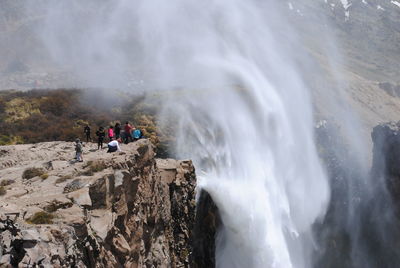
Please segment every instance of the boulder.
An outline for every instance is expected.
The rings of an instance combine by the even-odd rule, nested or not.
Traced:
[[[82,207],[91,207],[92,205],[92,201],[89,194],[89,188],[83,188],[76,191],[70,193],[66,196],[70,199],[76,204]]]
[[[84,187],[84,183],[79,179],[76,179],[71,182],[68,183],[64,188],[63,192],[65,193],[69,193],[75,191]]]
[[[106,238],[108,232],[112,227],[114,222],[113,221],[113,213],[109,210],[105,209],[105,210],[98,209],[100,210],[94,210],[90,212],[90,226],[94,233],[103,240]]]
[[[68,161],[63,161],[57,160],[55,161],[51,161],[50,164],[50,168],[54,170],[60,170],[65,168],[69,166],[69,165]]]

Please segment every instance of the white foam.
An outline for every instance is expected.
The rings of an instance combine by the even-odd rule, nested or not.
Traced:
[[[400,2],[396,1],[392,1],[390,2],[398,7],[400,7]]]
[[[347,0],[341,0],[342,5],[345,10],[347,10],[352,4]]]

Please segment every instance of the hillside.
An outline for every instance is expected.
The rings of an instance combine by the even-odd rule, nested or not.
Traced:
[[[71,89],[60,89],[54,90],[10,91],[0,91],[0,145],[31,143],[50,141],[74,141],[77,137],[84,139],[83,129],[86,124],[90,124],[93,140],[96,140],[95,132],[101,126],[105,128],[118,122],[123,124],[127,121],[131,122],[136,127],[142,130],[144,136],[150,139],[156,146],[156,150],[159,156],[167,156],[171,142],[170,127],[161,129],[156,127],[158,108],[157,104],[159,100],[155,97],[151,98],[140,95],[130,95],[121,93],[111,97],[101,89],[89,89],[85,90]]]
[[[380,83],[388,83],[394,88],[399,85],[400,39],[400,8],[397,1],[383,0],[303,0],[299,1],[279,1],[283,14],[301,40],[302,47],[295,47],[299,52],[294,55],[307,55],[298,59],[298,68],[312,92],[317,119],[330,119],[336,117],[336,123],[342,124],[348,116],[340,115],[342,110],[352,114],[355,122],[360,122],[363,138],[370,145],[369,133],[372,127],[379,123],[387,121],[397,121],[400,108],[399,98],[381,87]],[[91,66],[97,70],[88,71],[71,62],[58,62],[44,46],[45,40],[37,32],[44,26],[46,10],[42,4],[49,2],[45,0],[34,6],[27,6],[25,1],[6,0],[0,3],[0,38],[5,41],[0,52],[0,90],[12,89],[23,90],[38,88],[93,87],[92,81],[101,78],[95,75],[93,80],[92,71],[97,73],[98,64]],[[20,123],[14,125],[6,124],[2,128],[2,144],[6,143],[48,141],[57,139],[70,140],[80,132],[80,126],[75,125],[78,120],[88,121],[96,126],[116,120],[128,120],[147,126],[156,121],[154,107],[160,108],[160,101],[153,101],[150,105],[141,103],[152,111],[143,113],[147,116],[143,123],[131,113],[115,116],[114,111],[127,111],[119,105],[106,105],[105,109],[101,109],[89,101],[78,107],[74,104],[80,115],[69,116],[70,111],[63,115],[73,122],[64,122],[66,134],[47,133],[39,138],[27,130],[14,130]],[[117,90],[122,99],[128,99],[130,103],[131,96],[125,97],[127,92],[137,93],[145,91],[145,86],[139,76],[137,62],[133,61],[128,64],[124,62],[117,74],[111,76],[113,89],[102,89],[100,94]],[[52,122],[60,122],[55,115],[46,116],[54,112],[37,108],[39,100],[35,99],[31,106],[23,109],[32,109],[34,121],[44,121],[42,116],[37,113],[38,109]],[[168,137],[160,143],[165,149],[171,141]],[[22,118],[18,121],[25,125],[32,120]],[[91,119],[86,115],[87,105],[92,111]],[[158,133],[151,140],[159,140],[162,135]],[[150,126],[149,132],[155,133],[154,126]],[[92,10],[89,4],[87,13],[91,14]],[[42,99],[48,93],[42,93]],[[46,129],[52,129],[45,123]],[[74,72],[77,67],[81,72]],[[18,106],[18,99],[13,103]],[[344,124],[352,125],[353,121]],[[134,113],[141,114],[142,110]]]

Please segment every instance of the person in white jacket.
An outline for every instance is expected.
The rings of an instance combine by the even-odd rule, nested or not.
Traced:
[[[116,151],[120,152],[122,151],[119,145],[120,142],[121,144],[121,140],[119,138],[118,140],[114,140],[108,143],[108,149],[107,153],[116,152]]]

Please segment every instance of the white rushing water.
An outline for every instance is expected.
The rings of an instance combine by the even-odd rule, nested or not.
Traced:
[[[188,94],[182,109],[179,113],[181,124],[178,150],[183,156],[193,158],[197,169],[206,171],[201,176],[201,186],[210,193],[220,210],[224,227],[217,240],[217,267],[311,267],[309,252],[312,246],[310,235],[311,226],[318,216],[324,213],[329,197],[327,180],[321,168],[313,142],[311,106],[308,93],[290,56],[297,52],[286,50],[281,44],[283,36],[278,32],[285,27],[277,27],[286,21],[279,17],[271,4],[262,8],[254,1],[177,1],[173,3],[161,4],[155,12],[150,4],[143,4],[143,8],[150,13],[145,16],[158,19],[151,27],[144,23],[142,30],[149,33],[163,33],[152,37],[154,40],[145,40],[144,46],[154,51],[152,41],[161,44],[161,51],[154,62],[161,62],[161,70],[173,85],[207,89],[201,94]],[[144,9],[138,9],[138,17],[143,15]]]
[[[122,72],[131,68],[139,79],[146,81],[148,88],[183,89],[184,94],[166,102],[167,111],[171,111],[178,116],[180,127],[177,151],[183,157],[189,157],[194,160],[200,180],[200,186],[209,192],[221,211],[223,227],[217,238],[217,267],[311,267],[310,253],[313,246],[311,231],[312,224],[324,214],[329,200],[329,186],[319,161],[313,139],[312,109],[308,90],[302,80],[301,73],[295,66],[294,57],[300,51],[290,43],[294,40],[288,24],[272,1],[206,0],[178,0],[172,1],[152,0],[120,1],[60,1],[50,5],[45,25],[40,30],[46,45],[60,63],[72,66],[85,77],[107,86],[117,84]]]

